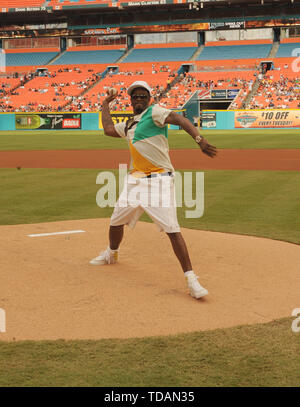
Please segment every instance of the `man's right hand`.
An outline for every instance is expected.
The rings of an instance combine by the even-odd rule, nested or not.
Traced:
[[[109,90],[106,91],[107,95],[104,100],[104,102],[108,103],[108,104],[112,102],[118,95],[118,93],[114,94],[110,94],[109,91]]]

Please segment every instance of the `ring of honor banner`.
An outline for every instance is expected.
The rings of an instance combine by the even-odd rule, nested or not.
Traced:
[[[81,113],[15,113],[15,126],[18,131],[22,129],[26,130],[43,129],[81,129]]]
[[[277,110],[263,110],[259,111],[255,110],[235,111],[235,128],[285,128],[300,127],[300,110]]]

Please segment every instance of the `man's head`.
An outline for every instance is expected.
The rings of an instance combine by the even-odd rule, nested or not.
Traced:
[[[151,98],[151,89],[149,85],[145,82],[143,81],[137,81],[130,85],[128,89],[128,94],[129,94],[131,98],[131,102],[135,116],[136,115],[140,114],[149,106]]]

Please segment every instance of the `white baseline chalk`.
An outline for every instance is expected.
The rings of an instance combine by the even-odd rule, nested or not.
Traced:
[[[34,234],[31,234],[26,236],[33,237],[39,237],[48,236],[61,235],[68,234],[81,233],[85,233],[85,231],[81,230],[74,230],[72,231],[57,232],[51,233]]]

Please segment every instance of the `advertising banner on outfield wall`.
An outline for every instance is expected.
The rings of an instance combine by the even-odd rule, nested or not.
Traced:
[[[200,118],[201,116],[201,127],[204,128],[216,128],[216,113],[214,113],[202,112]]]
[[[81,129],[81,113],[15,113],[15,127],[17,131],[22,129],[26,130],[43,129]]]
[[[112,119],[114,123],[115,124],[127,121],[130,117],[133,117],[133,112],[126,112],[120,111],[116,111],[114,112],[110,112]],[[103,129],[102,120],[102,112],[99,112],[99,128],[102,129]]]
[[[300,110],[288,110],[284,109],[280,110],[274,110],[252,110],[238,111],[234,112],[235,116],[235,128],[269,128],[300,127]]]

